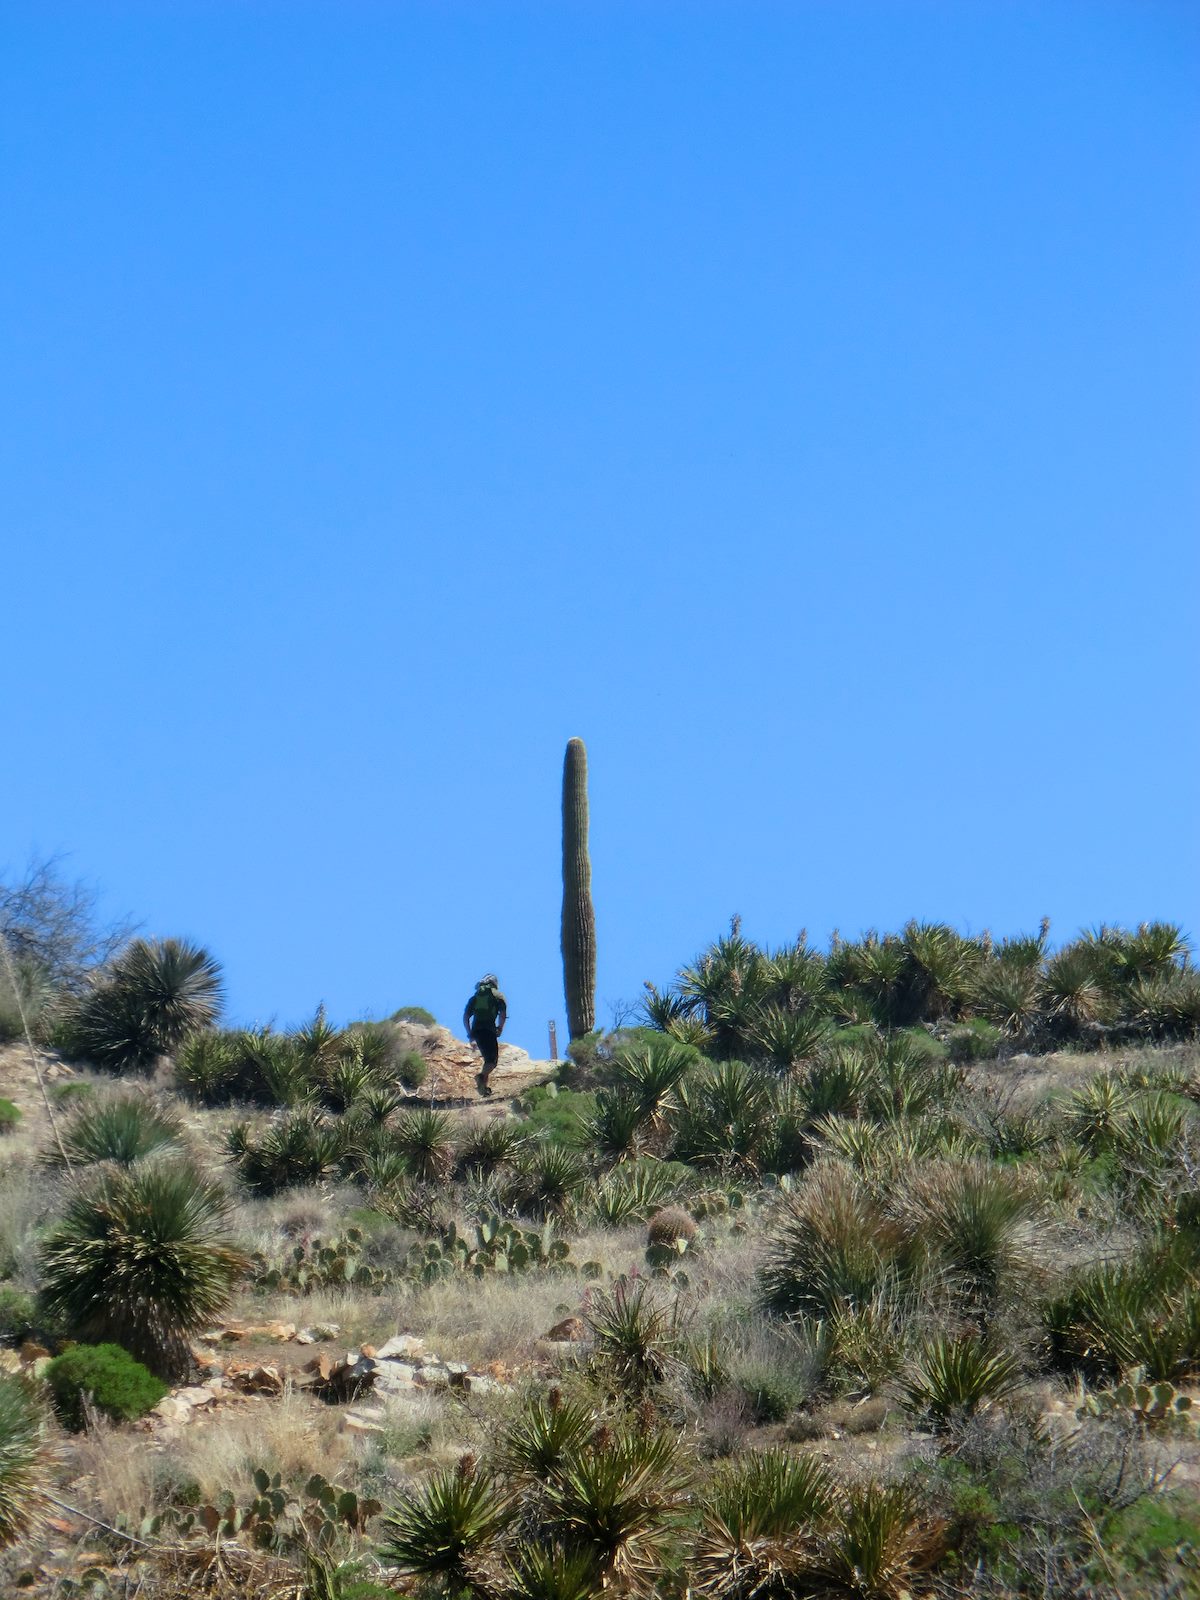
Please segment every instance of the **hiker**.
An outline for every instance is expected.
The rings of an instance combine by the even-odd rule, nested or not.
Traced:
[[[506,1000],[498,987],[498,980],[494,974],[487,974],[478,983],[464,1011],[464,1026],[470,1039],[479,1050],[483,1061],[483,1068],[475,1078],[480,1097],[489,1097],[491,1093],[488,1080],[498,1061],[499,1037],[503,1030],[507,1014]]]

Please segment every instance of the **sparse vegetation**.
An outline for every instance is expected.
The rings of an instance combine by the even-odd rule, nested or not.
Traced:
[[[1200,1463],[1190,1390],[1200,1374],[1200,1063],[1180,998],[1193,981],[1187,951],[1162,928],[1091,935],[1053,952],[1044,933],[994,944],[915,924],[897,936],[759,951],[735,927],[663,991],[647,990],[645,1027],[576,1038],[560,1081],[529,1090],[499,1117],[411,1099],[401,1021],[334,1026],[321,1009],[292,1031],[194,1029],[173,1044],[173,1078],[122,1089],[53,1083],[62,1145],[17,1123],[0,1206],[0,1342],[42,1341],[55,1356],[46,1373],[64,1424],[101,1419],[61,1447],[94,1463],[176,1379],[196,1379],[196,1335],[221,1348],[220,1317],[286,1331],[305,1321],[326,1368],[411,1327],[443,1353],[442,1384],[356,1395],[357,1377],[246,1404],[270,1417],[271,1457],[230,1419],[183,1431],[188,1465],[115,1467],[94,1477],[96,1514],[199,1553],[216,1537],[326,1600],[384,1580],[478,1600],[557,1596],[962,1596],[1057,1592],[1147,1600],[1184,1570],[1197,1507],[1185,1482],[1159,1517],[1167,1454]],[[301,1382],[303,1369],[271,1350],[245,1354],[267,1389]],[[365,1446],[338,1429],[345,1404],[364,1404]],[[131,1049],[123,1070],[142,1073],[164,1052]],[[118,969],[85,984],[75,1015]],[[313,1458],[338,1482],[311,1490]],[[484,1368],[456,1387],[466,1360]]]

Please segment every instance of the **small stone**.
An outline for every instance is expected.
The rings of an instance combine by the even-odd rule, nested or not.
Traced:
[[[495,1380],[483,1374],[468,1372],[462,1377],[462,1387],[466,1393],[473,1395],[484,1395],[497,1392],[503,1387]]]
[[[315,1341],[326,1342],[335,1339],[340,1331],[339,1324],[314,1324],[308,1329]]]
[[[176,1391],[174,1396],[176,1400],[186,1403],[190,1407],[206,1406],[212,1403],[214,1396],[212,1391],[208,1387],[194,1386],[189,1386]]]
[[[302,1345],[310,1345],[316,1342],[314,1335],[308,1329],[302,1329],[297,1333],[295,1343]]]
[[[409,1360],[422,1357],[424,1353],[424,1341],[415,1335],[404,1333],[390,1338],[374,1352],[376,1359],[394,1359]]]
[[[441,1389],[449,1387],[450,1383],[450,1374],[445,1366],[429,1364],[418,1369],[415,1374],[414,1381],[417,1386],[426,1388]]]
[[[368,1410],[347,1411],[342,1420],[341,1431],[360,1434],[378,1434],[383,1432],[386,1413],[380,1408]]]
[[[364,1357],[371,1358],[375,1358],[377,1354],[375,1347],[367,1343],[360,1345],[360,1354]]]
[[[586,1328],[581,1318],[577,1316],[568,1316],[555,1325],[543,1336],[547,1341],[559,1343],[568,1342],[578,1342],[586,1339]]]
[[[470,1370],[468,1364],[460,1362],[446,1362],[444,1365],[449,1377],[451,1387],[462,1387],[463,1380]]]
[[[410,1364],[390,1359],[377,1360],[376,1371],[376,1381],[387,1377],[391,1377],[403,1384],[409,1385],[413,1383],[417,1369]]]

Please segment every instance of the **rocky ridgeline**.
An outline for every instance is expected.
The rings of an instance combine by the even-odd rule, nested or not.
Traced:
[[[456,1037],[445,1027],[404,1023],[395,1025],[398,1050],[419,1052],[425,1062],[428,1076],[414,1098],[438,1101],[477,1101],[479,1097],[475,1080],[481,1066],[481,1057],[468,1041]],[[497,1066],[490,1079],[493,1097],[502,1099],[521,1094],[533,1086],[551,1078],[561,1063],[534,1059],[522,1048],[502,1041]]]

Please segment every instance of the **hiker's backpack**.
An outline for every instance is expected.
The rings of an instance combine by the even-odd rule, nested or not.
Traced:
[[[495,990],[490,985],[477,988],[473,998],[473,1018],[476,1026],[494,1028],[499,1011],[499,1005]]]

